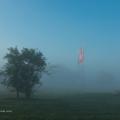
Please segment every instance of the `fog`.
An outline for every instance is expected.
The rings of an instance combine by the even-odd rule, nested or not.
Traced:
[[[80,65],[78,65],[78,69],[75,70],[67,68],[66,66],[61,66],[63,65],[56,67],[53,73],[49,76],[44,75],[42,79],[42,83],[43,83],[41,87],[36,87],[40,90],[37,91],[42,91],[46,93],[50,93],[57,94],[55,93],[61,94],[65,94],[81,93],[85,93],[108,92],[112,92],[119,91],[120,88],[119,75],[116,75],[116,73],[106,69],[107,70],[101,70],[87,69],[87,67],[82,68],[82,66]],[[85,70],[80,70],[83,69]]]
[[[120,90],[120,83],[119,79],[120,79],[119,71],[114,71],[111,69],[106,68],[102,69],[102,65],[101,67],[98,65],[96,70],[96,67],[92,67],[80,64],[77,65],[79,66],[75,69],[73,69],[64,65],[60,64],[61,65],[56,65],[55,69],[54,67],[48,70],[50,71],[50,75],[43,74],[42,79],[41,78],[42,85],[36,85],[34,89],[35,90],[35,94],[48,95],[61,95],[72,94],[91,93],[115,93],[115,92]],[[0,93],[3,94],[7,95],[11,93],[11,92],[6,86],[0,85]]]

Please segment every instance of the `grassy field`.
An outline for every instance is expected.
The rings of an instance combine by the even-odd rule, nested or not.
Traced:
[[[83,94],[79,95],[74,95],[64,96],[57,98],[43,98],[27,100],[22,99],[18,101],[16,99],[10,98],[4,98],[0,99],[0,120],[120,120],[120,96],[109,94]]]

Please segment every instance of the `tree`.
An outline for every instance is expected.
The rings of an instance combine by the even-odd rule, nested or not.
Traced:
[[[47,66],[46,60],[42,53],[40,51],[33,49],[23,48],[20,52],[17,47],[14,48],[10,47],[12,48],[8,48],[8,52],[9,51],[4,58],[7,60],[7,61],[2,71],[1,70],[1,75],[5,78],[3,82],[5,83],[3,84],[9,86],[7,87],[12,87],[16,90],[16,94],[17,98],[19,98],[19,94],[22,93],[24,93],[27,98],[30,98],[32,93],[32,91],[35,85],[40,83],[40,80],[42,76],[43,72],[47,72],[46,68]]]

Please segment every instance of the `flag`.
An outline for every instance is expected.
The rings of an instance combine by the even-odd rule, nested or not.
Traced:
[[[84,49],[82,48],[80,48],[79,58],[79,62],[81,65],[84,61]]]

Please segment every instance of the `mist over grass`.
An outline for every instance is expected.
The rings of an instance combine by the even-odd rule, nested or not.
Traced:
[[[83,92],[87,93],[94,92],[92,93],[101,92],[113,92],[120,89],[119,74],[116,74],[115,72],[108,69],[103,69],[105,70],[99,69],[101,70],[97,69],[84,68],[84,71],[81,72],[81,68],[79,66],[79,68],[74,70],[64,66],[59,66],[51,76],[43,76],[42,80],[43,84],[40,89],[38,88],[40,90],[45,91],[43,90],[53,93],[59,93],[63,94],[68,93],[68,94],[85,93]]]
[[[42,80],[41,78],[42,85],[37,85],[35,86],[33,96],[40,96],[42,97],[49,96],[53,97],[69,95],[73,95],[87,93],[116,93],[117,90],[117,93],[120,89],[120,87],[119,74],[114,71],[112,72],[111,70],[105,69],[104,70],[100,69],[100,70],[84,66],[84,70],[80,70],[83,69],[79,65],[77,69],[71,69],[64,65],[58,65],[55,69],[51,70],[53,72],[51,72],[52,74],[48,76],[47,75],[43,75]],[[13,96],[15,95],[15,91],[14,91],[10,88],[5,87],[7,86],[1,85],[0,86],[0,95],[3,96],[8,96],[12,95]]]

